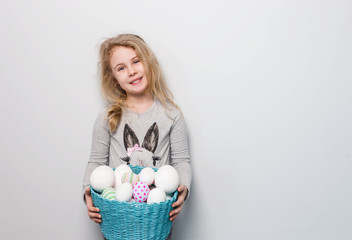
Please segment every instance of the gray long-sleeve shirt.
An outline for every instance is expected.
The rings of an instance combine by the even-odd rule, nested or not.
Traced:
[[[173,107],[171,111],[163,107],[159,100],[154,99],[154,103],[148,111],[141,114],[136,113],[129,109],[124,109],[120,123],[115,132],[111,132],[106,118],[106,109],[98,115],[94,125],[90,158],[86,167],[83,184],[83,191],[89,184],[90,173],[97,167],[101,165],[108,165],[115,168],[121,164],[126,164],[148,166],[158,168],[164,165],[172,165],[178,172],[180,179],[180,183],[186,186],[190,191],[191,181],[191,168],[188,144],[188,137],[184,119],[180,111]]]

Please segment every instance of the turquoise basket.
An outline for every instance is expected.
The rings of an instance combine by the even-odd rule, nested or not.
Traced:
[[[172,224],[172,223],[169,219],[169,214],[172,209],[171,204],[177,200],[177,190],[171,199],[160,203],[154,203],[150,204],[133,202],[130,203],[126,202],[121,202],[114,200],[110,200],[103,198],[91,188],[92,197],[94,204],[94,206],[99,208],[102,219],[100,226],[103,234],[106,239],[112,240],[116,239],[127,240],[137,239],[139,240],[154,239],[152,240],[160,239],[165,240],[169,234]],[[130,166],[132,170],[135,174],[139,174],[143,167],[137,166]],[[154,172],[158,170],[154,168]]]

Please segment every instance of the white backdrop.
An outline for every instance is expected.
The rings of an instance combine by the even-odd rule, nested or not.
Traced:
[[[93,123],[98,112],[104,107],[97,75],[97,47],[102,38],[129,32],[141,35],[157,55],[177,102],[184,112],[189,130],[194,177],[191,196],[182,214],[175,222],[175,239],[234,239],[245,240],[320,239],[352,239],[352,173],[352,46],[352,2],[348,0],[262,1],[258,0],[240,1],[184,1],[141,0],[127,1],[58,1],[0,1],[1,32],[0,45],[1,166],[0,170],[1,188],[1,239],[101,239],[99,226],[89,220],[81,196],[81,185],[85,166],[89,156]]]

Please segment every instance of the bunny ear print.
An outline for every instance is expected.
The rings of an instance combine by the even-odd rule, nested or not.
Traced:
[[[156,122],[154,122],[154,123],[148,130],[143,141],[142,147],[153,153],[156,149],[158,144],[159,134],[158,126]]]
[[[125,149],[131,148],[135,146],[137,143],[139,146],[139,142],[137,137],[133,130],[130,128],[128,124],[125,124],[123,137],[124,141]]]

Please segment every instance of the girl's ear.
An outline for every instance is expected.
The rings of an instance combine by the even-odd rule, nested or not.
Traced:
[[[124,143],[126,151],[127,151],[127,148],[133,148],[137,143],[140,147],[138,139],[136,135],[132,129],[127,125],[129,124],[125,124],[124,130],[124,134],[123,139],[124,137]]]
[[[154,122],[154,123],[148,130],[143,141],[142,147],[153,153],[156,149],[158,144],[159,134],[158,126],[156,122]]]

